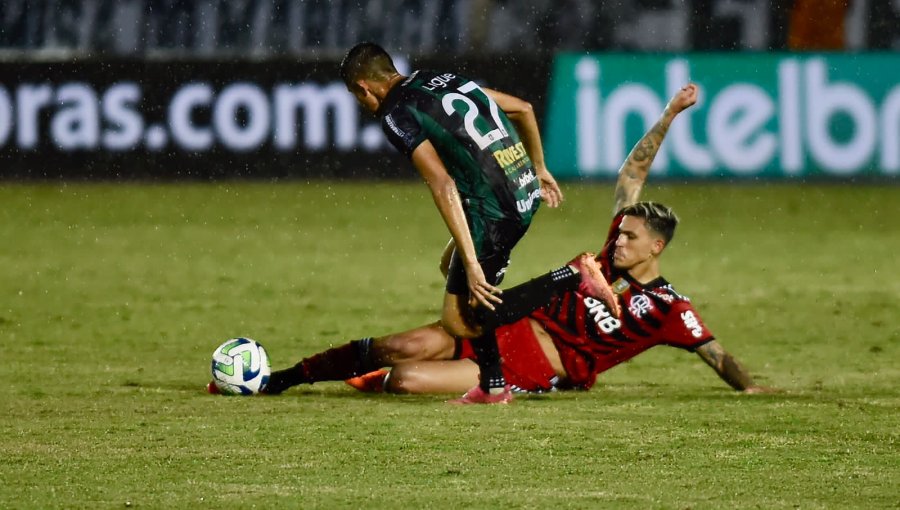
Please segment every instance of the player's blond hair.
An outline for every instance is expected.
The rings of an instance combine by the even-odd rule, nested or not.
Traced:
[[[348,88],[359,89],[358,80],[384,81],[399,74],[389,54],[379,45],[369,42],[364,42],[356,45],[347,52],[340,65],[340,76]]]
[[[667,246],[674,236],[679,219],[672,209],[658,202],[644,201],[627,206],[620,210],[618,214],[643,218],[648,229],[662,237]]]

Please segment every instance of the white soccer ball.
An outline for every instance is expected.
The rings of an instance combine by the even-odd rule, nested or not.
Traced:
[[[213,353],[211,366],[212,376],[215,384],[224,395],[250,395],[259,393],[268,382],[271,372],[271,368],[268,356],[263,346],[251,339],[242,337],[228,340],[219,346]]]

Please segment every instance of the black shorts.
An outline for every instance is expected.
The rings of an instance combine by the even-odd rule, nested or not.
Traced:
[[[476,219],[468,222],[475,247],[477,257],[488,283],[495,286],[501,283],[510,260],[510,255],[513,248],[524,235],[528,227],[517,222],[509,221],[496,221]],[[469,291],[467,277],[463,261],[455,249],[450,260],[446,285],[447,293],[457,295],[467,295]]]

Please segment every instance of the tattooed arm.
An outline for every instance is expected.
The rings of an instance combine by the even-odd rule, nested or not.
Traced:
[[[735,389],[747,393],[770,393],[774,391],[773,389],[756,385],[752,377],[746,369],[737,360],[724,350],[720,344],[716,341],[710,341],[697,349],[697,354],[709,365],[713,368],[722,379]]]
[[[646,180],[651,164],[658,151],[671,123],[679,113],[696,103],[698,94],[698,87],[694,84],[688,84],[676,93],[669,102],[659,120],[642,138],[633,148],[620,169],[615,192],[615,204],[614,213],[629,205],[637,202],[643,185]]]

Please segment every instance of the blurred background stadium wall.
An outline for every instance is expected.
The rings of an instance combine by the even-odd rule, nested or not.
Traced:
[[[532,101],[542,119],[548,159],[561,178],[610,179],[630,145],[656,116],[674,88],[691,79],[702,85],[703,101],[678,127],[654,166],[658,176],[677,178],[893,178],[900,173],[900,2],[893,0],[645,0],[633,2],[590,0],[407,0],[403,1],[201,0],[0,0],[0,176],[7,178],[124,178],[317,177],[412,178],[413,173],[385,142],[375,121],[361,112],[336,76],[342,52],[360,40],[379,41],[395,56],[402,71],[419,68],[455,69]]]

